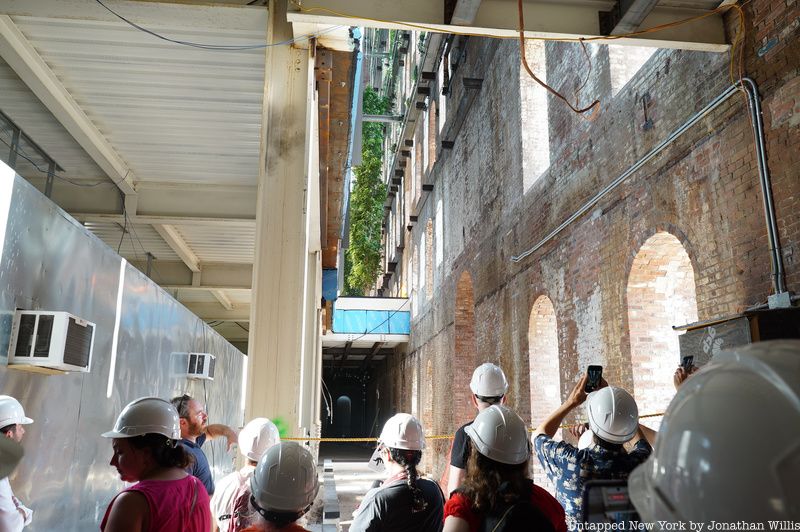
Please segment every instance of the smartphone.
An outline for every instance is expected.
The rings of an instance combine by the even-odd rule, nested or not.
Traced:
[[[590,393],[598,389],[599,389],[601,381],[602,375],[602,366],[598,365],[589,365],[587,368],[587,381],[584,390],[586,393]]]
[[[681,365],[684,370],[687,374],[689,374],[693,365],[694,357],[695,356],[683,356],[682,359]]]

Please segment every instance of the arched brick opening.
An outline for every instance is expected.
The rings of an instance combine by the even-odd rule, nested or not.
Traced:
[[[671,326],[693,322],[698,320],[694,274],[694,270],[689,256],[678,238],[668,232],[660,231],[653,235],[642,245],[632,263],[627,286],[628,319],[634,392],[641,414],[662,413],[675,393],[671,377],[680,361],[678,334]],[[660,423],[660,418],[642,420],[646,425],[657,428]]]
[[[536,299],[530,314],[528,332],[529,359],[530,405],[532,426],[536,426],[544,420],[546,416],[558,407],[561,403],[560,392],[560,370],[557,325],[554,307],[549,297],[543,295]],[[533,459],[533,468],[534,482],[553,493],[554,489],[537,459]]]
[[[476,354],[476,344],[474,310],[474,295],[472,279],[469,273],[465,271],[461,274],[456,287],[456,300],[454,326],[455,346],[455,352],[453,360],[453,372],[452,395],[454,400],[453,415],[453,421],[456,427],[474,418],[474,409],[470,401],[471,395],[469,384],[472,372],[475,366]]]

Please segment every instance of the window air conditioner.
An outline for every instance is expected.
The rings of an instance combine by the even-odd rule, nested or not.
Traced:
[[[37,311],[17,310],[13,320],[8,358],[9,367],[31,371],[52,374],[72,371],[81,372],[90,372],[95,324],[68,313],[56,311]]]
[[[183,377],[191,379],[214,380],[215,366],[216,355],[208,353],[197,353],[191,352],[189,353],[173,353],[173,372],[176,377]]]

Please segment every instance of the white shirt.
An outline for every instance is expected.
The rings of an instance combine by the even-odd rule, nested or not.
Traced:
[[[0,480],[0,532],[18,532],[31,522],[33,511],[22,504],[14,495],[7,477]]]
[[[231,510],[231,505],[242,483],[247,481],[255,469],[255,466],[246,465],[240,470],[231,473],[216,483],[214,495],[211,498],[211,508],[212,516],[218,527],[222,531],[227,531],[230,523],[230,518],[223,520],[218,519],[223,515],[229,515]]]

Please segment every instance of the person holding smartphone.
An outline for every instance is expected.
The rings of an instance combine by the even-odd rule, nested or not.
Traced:
[[[565,402],[537,427],[532,436],[532,441],[536,454],[546,473],[556,489],[556,497],[565,509],[567,523],[571,529],[581,520],[583,487],[588,480],[626,479],[629,473],[648,458],[652,449],[638,423],[638,408],[632,396],[623,389],[609,386],[596,371],[599,366],[593,366],[576,384]],[[582,449],[563,441],[555,441],[553,437],[566,416],[585,401],[590,430],[594,434],[592,444]],[[633,439],[634,449],[629,453],[623,448],[623,444]],[[591,377],[596,383],[589,383]],[[588,394],[587,390],[597,389]]]

